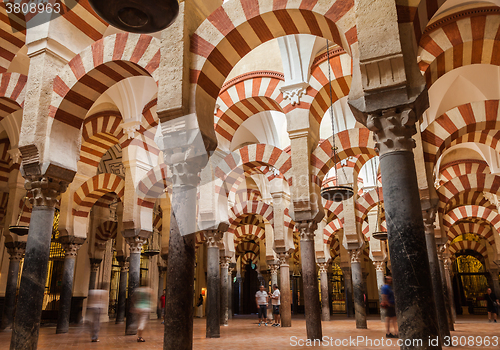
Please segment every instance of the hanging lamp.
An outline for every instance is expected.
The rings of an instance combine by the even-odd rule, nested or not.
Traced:
[[[381,215],[382,207],[380,199],[379,188],[378,182],[375,170],[374,170],[376,164],[372,166],[372,172],[374,175],[374,179],[376,187],[377,197],[378,200],[377,205],[377,227],[378,231],[373,233],[372,237],[378,240],[385,241],[388,239],[388,235],[386,231],[382,231],[380,225],[380,219]]]
[[[88,0],[94,10],[100,17],[113,26],[119,29],[129,32],[146,34],[160,31],[171,25],[175,20],[179,12],[179,5],[178,0]]]
[[[10,232],[19,236],[24,236],[28,234],[29,230],[29,226],[24,226],[20,225],[20,221],[26,205],[26,202],[28,198],[26,195],[23,202],[23,206],[20,212],[17,220],[16,225],[12,225],[8,227]]]
[[[329,43],[327,38],[327,52],[328,74],[329,79],[330,101],[330,114],[332,129],[332,137],[333,141],[332,150],[332,155],[330,159],[333,160],[335,172],[335,181],[336,185],[324,188],[321,191],[321,197],[328,201],[340,202],[346,200],[350,198],[354,195],[354,191],[353,187],[349,186],[342,186],[338,185],[338,173],[337,169],[338,157],[336,144],[335,137],[335,129],[333,111],[333,100],[332,96],[333,92],[331,74],[330,60]],[[345,169],[344,171],[344,178],[345,176]]]

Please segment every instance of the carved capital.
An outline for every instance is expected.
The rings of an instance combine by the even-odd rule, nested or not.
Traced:
[[[351,264],[356,263],[360,263],[362,258],[362,253],[363,253],[362,249],[353,249],[355,250],[350,250],[348,251],[350,258]]]
[[[374,133],[375,149],[381,155],[392,152],[399,151],[412,151],[416,144],[412,137],[417,132],[415,124],[418,121],[415,113],[410,107],[406,106],[400,110],[397,108],[388,109],[381,112],[368,114],[366,121],[366,127]]]
[[[57,180],[49,177],[41,176],[26,176],[25,185],[26,190],[32,193],[32,197],[30,200],[34,206],[56,207],[58,196],[67,190],[68,182]]]
[[[285,253],[279,253],[278,256],[280,268],[282,266],[289,266],[289,258],[290,256],[288,252],[283,252]]]
[[[281,91],[283,95],[283,99],[288,100],[290,100],[291,105],[294,106],[300,103],[300,100],[302,96],[306,93],[307,88],[309,84],[305,82],[303,83],[295,84],[288,86],[283,87],[279,90]]]
[[[90,259],[91,267],[91,271],[95,273],[97,272],[99,268],[102,261],[102,259],[96,259],[92,258]]]
[[[197,187],[201,180],[199,174],[202,168],[202,164],[200,162],[193,160],[188,161],[184,161],[170,165],[169,166],[170,170],[172,174],[172,183],[174,187],[186,186],[193,187]]]
[[[204,233],[208,249],[209,248],[213,248],[217,247],[218,248],[221,241],[223,237],[223,233],[217,230],[206,230],[208,231],[204,231]]]
[[[140,254],[142,249],[143,244],[147,241],[147,239],[143,237],[138,236],[134,236],[132,237],[125,237],[126,241],[130,248],[130,253],[133,254]]]
[[[270,271],[271,275],[277,275],[278,271],[280,267],[279,261],[278,263],[269,264]]]
[[[385,268],[385,262],[383,261],[374,261],[373,263],[377,272],[384,272]]]
[[[320,274],[326,274],[328,271],[329,263],[328,263],[322,262],[324,263],[318,263],[319,270]]]
[[[425,232],[428,234],[434,234],[435,225],[436,211],[436,207],[435,209],[434,207],[427,210],[422,211],[424,224],[425,228]]]
[[[437,247],[437,256],[439,260],[444,260],[446,257],[446,245],[444,244],[438,244]]]
[[[65,254],[66,258],[76,258],[78,251],[81,247],[85,240],[84,238],[80,238],[73,236],[60,236],[58,240],[59,243],[61,243],[62,247],[65,251]]]
[[[301,242],[302,241],[314,241],[315,233],[315,232],[317,228],[317,223],[314,221],[305,221],[297,223],[297,227],[300,233]]]
[[[13,261],[21,261],[24,256],[26,249],[26,242],[21,242],[18,241],[14,242],[6,242],[5,244],[7,251],[10,256],[10,260]]]
[[[226,256],[222,256],[219,258],[220,266],[223,269],[228,269],[231,262],[231,257]]]

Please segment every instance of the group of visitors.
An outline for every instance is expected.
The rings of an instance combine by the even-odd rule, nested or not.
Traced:
[[[261,285],[255,296],[258,310],[258,314],[259,320],[258,326],[261,326],[263,321],[265,326],[268,326],[267,311],[269,300],[271,300],[274,323],[271,325],[274,327],[281,327],[280,312],[280,291],[277,285],[273,284],[273,290],[274,290],[272,294],[265,290],[265,286]]]

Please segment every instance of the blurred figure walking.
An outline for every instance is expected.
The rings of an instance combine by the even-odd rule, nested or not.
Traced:
[[[133,297],[133,305],[132,312],[137,313],[138,329],[137,335],[138,335],[137,342],[145,342],[143,335],[144,330],[151,311],[151,302],[153,295],[153,290],[147,286],[137,288],[134,292]]]
[[[91,340],[93,342],[98,342],[99,333],[100,329],[100,317],[106,305],[106,300],[108,297],[108,291],[103,289],[92,289],[89,290],[87,306],[87,317],[90,322]]]

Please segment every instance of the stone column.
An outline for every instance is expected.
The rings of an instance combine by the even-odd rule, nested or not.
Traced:
[[[322,318],[322,321],[330,321],[330,311],[329,292],[328,269],[329,263],[322,262],[324,263],[318,263],[320,275],[321,291]]]
[[[500,288],[499,277],[499,273],[498,269],[490,269],[490,272],[492,280],[492,289],[495,295],[500,297]]]
[[[278,276],[279,264],[273,263],[271,264],[269,264],[271,277],[271,285],[272,289],[275,284],[278,285]],[[273,289],[270,290],[273,291]]]
[[[376,272],[377,288],[379,296],[379,306],[382,302],[382,296],[381,289],[382,287],[385,283],[385,262],[383,261],[374,261],[373,263],[375,266]],[[383,322],[385,322],[385,318],[386,316],[387,310],[383,308],[380,308],[380,314],[382,323]]]
[[[448,321],[450,331],[454,331],[455,314],[454,301],[453,290],[451,285],[451,281],[449,273],[447,269],[447,265],[445,261],[446,245],[438,245],[437,254],[439,265],[441,280],[441,287],[444,294],[444,298],[446,306]]]
[[[159,265],[158,266],[158,277],[159,275],[158,282],[158,291],[157,295],[158,301],[158,319],[162,318],[161,311],[161,303],[160,298],[162,297],[165,284],[165,277],[166,267]]]
[[[229,266],[232,258],[225,256],[220,258],[220,325],[228,326],[229,312],[229,276],[228,272]]]
[[[10,349],[15,350],[36,349],[38,340],[40,324],[47,273],[54,217],[55,206],[59,195],[67,189],[67,182],[44,176],[26,176],[26,189],[33,194],[33,204],[22,274],[12,333]]]
[[[361,264],[362,254],[363,253],[362,249],[358,249],[354,250],[348,250],[350,256],[351,262],[352,281],[353,289],[353,295],[355,312],[356,326],[357,329],[367,329],[366,312],[365,291],[365,287],[362,268]]]
[[[352,277],[351,268],[349,267],[343,267],[340,269],[342,269],[344,280],[344,289],[345,295],[346,313],[348,318],[349,318],[353,316],[354,305],[353,298],[353,292]]]
[[[78,251],[83,243],[85,242],[85,238],[79,238],[72,236],[61,236],[58,241],[62,244],[62,247],[65,251],[65,257],[63,270],[62,285],[60,297],[56,334],[61,334],[68,333],[69,327],[72,295],[73,289],[73,284],[75,269],[75,264]]]
[[[5,245],[10,256],[9,268],[8,272],[3,311],[2,316],[1,329],[5,329],[12,326],[13,319],[16,301],[17,288],[20,262],[24,255],[26,250],[26,242],[15,241],[17,242],[6,242]]]
[[[118,256],[117,259],[119,263],[120,267],[119,292],[118,290],[118,302],[117,306],[116,319],[115,323],[118,324],[124,323],[125,319],[127,299],[127,285],[128,279],[129,265],[128,258],[122,256]]]
[[[133,335],[137,334],[137,314],[130,312],[131,302],[132,304],[135,289],[140,286],[140,260],[142,247],[146,240],[145,238],[137,236],[132,237],[126,237],[126,241],[130,248],[129,267],[128,290],[128,309],[126,317],[126,326],[125,335]]]
[[[96,284],[97,280],[97,275],[102,259],[96,258],[90,258],[91,271],[89,279],[89,290],[97,288]]]
[[[438,323],[426,243],[425,230],[423,220],[413,152],[415,141],[411,138],[416,132],[417,113],[414,109],[422,109],[421,105],[417,108],[417,101],[406,105],[364,113],[354,110],[356,117],[374,133],[375,147],[379,154],[387,221],[388,241],[390,252],[396,307],[399,329],[399,334],[402,339],[434,339],[439,336],[439,327]],[[441,346],[432,346],[424,343],[424,346],[418,349],[441,349]],[[415,349],[411,346],[401,346],[402,349]],[[351,106],[359,104],[351,101]]]
[[[205,236],[207,244],[207,295],[206,318],[206,338],[220,338],[220,317],[219,313],[220,295],[220,281],[219,258],[219,243],[222,237],[220,233],[216,230],[211,230],[209,231],[205,231]]]
[[[451,262],[449,258],[450,257],[447,257],[443,256],[442,263],[443,261],[442,273],[444,274],[448,293],[448,297],[450,301],[450,308],[452,320],[453,321],[449,324],[453,326],[456,321],[456,310],[455,305],[454,290],[452,285],[452,281],[450,273],[451,273],[450,268]]]
[[[239,276],[241,277],[237,277],[238,287],[238,305],[239,313],[241,316],[243,309],[243,295],[242,291],[243,285],[243,277]]]
[[[291,327],[291,310],[290,287],[289,257],[289,253],[278,253],[279,260],[280,274],[280,280],[281,304],[280,308],[281,322],[282,327]]]
[[[425,229],[425,237],[427,249],[430,270],[430,274],[435,302],[437,315],[437,319],[441,336],[441,340],[450,336],[450,331],[448,321],[448,310],[444,295],[444,292],[439,263],[435,235],[435,225],[434,227],[436,210],[435,207],[422,212]]]
[[[302,272],[305,306],[305,313],[307,337],[309,339],[322,339],[321,310],[315,258],[314,235],[317,227],[317,223],[313,221],[305,221],[298,223],[298,227],[300,234]]]
[[[228,318],[231,319],[233,318],[233,277],[234,267],[231,266],[236,264],[233,263],[229,265],[228,272],[228,276],[229,280],[228,287]]]

